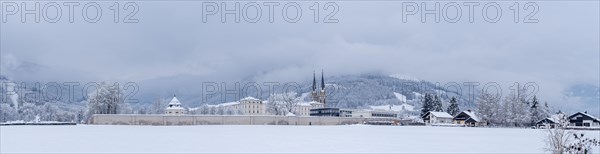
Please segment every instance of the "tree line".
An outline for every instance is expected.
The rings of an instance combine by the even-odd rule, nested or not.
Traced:
[[[522,88],[515,93],[509,95],[503,98],[495,94],[482,92],[476,102],[476,114],[483,122],[487,122],[488,126],[520,127],[529,126],[533,125],[540,120],[541,120],[550,116],[550,111],[547,102],[541,104],[536,95],[529,99],[528,100]],[[448,103],[448,107],[444,110],[442,101],[438,95],[434,94],[425,94],[422,100],[421,116],[422,116],[431,111],[436,112],[446,112],[455,117],[460,111],[456,98],[452,97]]]

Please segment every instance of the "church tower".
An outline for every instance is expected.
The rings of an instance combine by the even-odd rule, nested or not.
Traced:
[[[313,82],[311,96],[312,96],[312,100],[321,103],[326,104],[326,93],[325,89],[324,74],[322,70],[321,85],[319,89],[317,89],[316,75],[313,71]]]

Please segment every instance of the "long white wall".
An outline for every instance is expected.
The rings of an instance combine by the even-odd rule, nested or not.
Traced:
[[[263,116],[252,116],[208,115],[142,115],[118,114],[98,114],[92,116],[91,124],[104,125],[336,125],[359,124],[365,123],[369,121],[393,121],[398,119],[392,118],[368,118],[346,117],[292,117],[267,115]]]

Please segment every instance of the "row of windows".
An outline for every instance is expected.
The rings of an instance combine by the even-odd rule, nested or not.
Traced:
[[[259,108],[259,106],[255,105],[246,105],[245,108],[250,108],[254,109],[255,108]]]
[[[254,114],[258,114],[261,113],[257,110],[253,110],[252,111],[248,111],[246,112]]]
[[[249,101],[246,102],[248,103],[257,104],[262,102]]]
[[[397,115],[395,114],[382,114],[372,113],[372,115],[370,116],[377,117],[397,117]]]

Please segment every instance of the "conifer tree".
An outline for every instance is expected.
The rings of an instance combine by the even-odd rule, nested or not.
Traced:
[[[449,105],[446,111],[451,115],[454,116],[456,116],[460,111],[457,101],[455,97],[452,97],[449,103]]]

